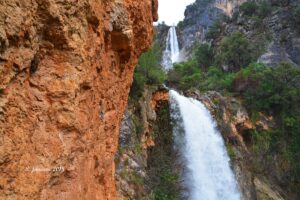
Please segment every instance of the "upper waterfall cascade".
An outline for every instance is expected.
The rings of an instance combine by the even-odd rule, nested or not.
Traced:
[[[187,188],[187,194],[185,194],[190,200],[239,200],[241,199],[235,178],[229,163],[230,160],[226,150],[222,136],[216,129],[216,124],[207,108],[200,102],[194,99],[182,96],[174,91],[170,91],[170,98],[171,116],[175,126],[173,131],[175,140],[176,148],[179,148],[185,169],[183,175],[183,180],[184,188]]]
[[[172,68],[173,67],[173,63],[175,63],[179,61],[179,57],[180,53],[178,41],[176,30],[176,28],[177,27],[173,26],[169,29],[166,41],[166,48],[163,54],[162,66],[163,66],[165,70],[168,70]]]

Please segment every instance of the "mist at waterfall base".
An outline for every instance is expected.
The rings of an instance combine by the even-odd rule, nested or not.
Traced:
[[[179,62],[180,53],[177,35],[175,26],[171,26],[169,29],[168,34],[166,40],[166,48],[164,52],[163,51],[162,66],[165,71],[167,71],[173,68],[173,64],[177,62]]]
[[[230,160],[225,148],[224,142],[222,137],[216,128],[216,124],[213,119],[210,113],[202,103],[194,99],[185,97],[180,95],[175,91],[170,90],[170,102],[171,116],[173,123],[173,130],[175,146],[180,153],[180,156],[184,166],[184,172],[182,176],[184,187],[187,191],[185,192],[184,196],[191,200],[241,200],[234,174],[231,170],[229,163]]]

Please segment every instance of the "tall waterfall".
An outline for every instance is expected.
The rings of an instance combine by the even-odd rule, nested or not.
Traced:
[[[171,116],[174,123],[176,124],[174,130],[175,143],[181,153],[185,170],[183,177],[184,186],[188,190],[187,193],[188,199],[193,200],[241,200],[240,194],[237,188],[237,184],[233,173],[231,170],[229,163],[230,160],[225,148],[224,142],[222,137],[216,128],[216,124],[210,113],[202,103],[194,99],[185,97],[180,95],[174,91],[170,91]]]
[[[173,26],[169,29],[166,41],[166,48],[163,54],[162,66],[163,66],[165,70],[168,70],[172,68],[174,63],[179,61],[179,53],[180,55],[178,40],[175,26]]]

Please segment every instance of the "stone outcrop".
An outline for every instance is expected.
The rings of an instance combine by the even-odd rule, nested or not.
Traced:
[[[157,128],[157,118],[159,118],[157,112],[163,104],[168,103],[168,90],[162,87],[155,91],[149,88],[145,89],[141,98],[136,103],[139,105],[135,105],[131,102],[128,106],[121,122],[119,140],[119,147],[116,159],[116,177],[118,193],[118,199],[123,200],[146,199],[153,199],[151,192],[153,189],[149,183],[149,179],[151,179],[148,169],[151,163],[148,163],[148,152],[151,148],[155,149],[160,148],[155,144],[154,129]],[[162,132],[160,133],[164,134],[166,133]]]
[[[254,183],[257,196],[258,199],[267,200],[284,200],[278,193],[271,188],[270,187],[269,185],[263,182],[256,177],[254,179]]]
[[[152,94],[151,102],[151,106],[153,110],[157,109],[159,105],[162,101],[164,101],[168,102],[169,100],[169,93],[168,89],[164,88],[161,88],[159,89]]]
[[[211,26],[219,19],[223,16],[231,17],[235,8],[247,0],[214,0],[208,1],[200,0],[196,0],[195,3],[188,6],[185,12],[185,19],[178,24],[179,31],[178,36],[179,34],[179,43],[181,44],[183,57],[189,57],[193,46],[195,42],[204,42],[206,39],[206,34]]]
[[[227,16],[232,17],[234,11],[236,7],[237,7],[243,3],[247,1],[248,0],[216,0],[214,6],[222,10]]]
[[[26,1],[10,0],[1,0],[0,9],[0,199],[115,199],[116,193],[114,178],[114,157],[118,142],[119,123],[127,102],[128,93],[132,80],[133,71],[140,54],[149,48],[152,42],[152,22],[157,19],[157,0],[140,1],[136,0],[69,0],[65,1],[57,0],[30,0]]]
[[[258,61],[269,65],[274,66],[282,62],[288,62],[296,66],[300,65],[300,46],[299,31],[296,31],[294,22],[295,18],[294,14],[296,8],[300,6],[299,0],[291,0],[282,2],[281,9],[274,9],[280,1],[268,1],[270,7],[273,6],[273,11],[270,13],[263,13],[269,16],[263,17],[259,16],[253,17],[248,17],[239,11],[239,6],[248,0],[212,0],[210,1],[198,0],[186,8],[185,15],[185,19],[178,24],[179,34],[179,42],[181,45],[182,56],[186,58],[190,57],[193,45],[197,42],[212,42],[213,46],[220,47],[220,43],[225,36],[230,35],[235,32],[242,32],[253,44],[259,44],[258,51]],[[207,36],[209,29],[214,23],[221,19],[222,19],[220,36],[211,41]]]
[[[287,8],[276,12],[273,12],[271,16],[264,20],[264,26],[266,30],[269,30],[269,34],[272,36],[272,40],[270,42],[267,46],[266,51],[263,55],[260,56],[259,61],[265,63],[269,65],[275,65],[281,62],[287,62],[291,63],[296,66],[300,65],[300,40],[299,33],[296,31],[293,23],[291,23],[293,20],[293,9]]]

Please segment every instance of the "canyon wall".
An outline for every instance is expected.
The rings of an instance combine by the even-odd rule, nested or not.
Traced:
[[[164,185],[168,192],[172,191],[173,186],[170,182],[162,184],[162,177],[176,165],[172,150],[172,130],[168,107],[169,94],[167,89],[163,87],[145,87],[142,96],[138,99],[129,101],[128,107],[124,114],[120,128],[119,141],[119,147],[116,159],[116,180],[119,200],[146,199],[155,199],[159,198],[159,194],[165,194],[162,185]],[[171,160],[170,165],[166,166],[166,160]],[[168,199],[169,196],[163,196]]]
[[[191,49],[192,49],[195,42],[204,42],[206,39],[206,35],[210,27],[219,19],[223,16],[231,17],[235,8],[247,0],[208,0],[210,1],[202,0],[196,0],[195,2],[187,7],[185,11],[185,17],[183,21],[178,24],[179,34],[178,32],[179,37],[179,41],[182,47],[183,57],[189,57]]]
[[[0,172],[0,199],[116,199],[116,192],[114,178],[114,156],[117,148],[119,124],[125,108],[134,69],[139,55],[151,46],[153,32],[152,24],[157,18],[157,0],[79,0],[30,0],[26,1],[10,0],[1,0],[0,9]]]
[[[258,49],[260,56],[258,60],[263,63],[270,65],[276,65],[282,62],[288,62],[296,66],[300,64],[300,45],[299,34],[295,26],[295,8],[300,5],[299,1],[295,0],[285,1],[261,1],[257,0],[256,2],[266,2],[258,5],[256,12],[262,9],[260,16],[256,13],[250,13],[249,16],[242,11],[239,6],[246,2],[253,2],[248,0],[196,0],[195,3],[188,6],[185,12],[185,19],[178,24],[179,43],[181,44],[183,57],[186,58],[190,57],[194,44],[206,42],[210,43],[214,46],[219,46],[223,37],[230,35],[235,32],[242,32],[251,42],[262,44]],[[208,36],[211,27],[215,30],[219,28],[219,36],[213,40]]]

